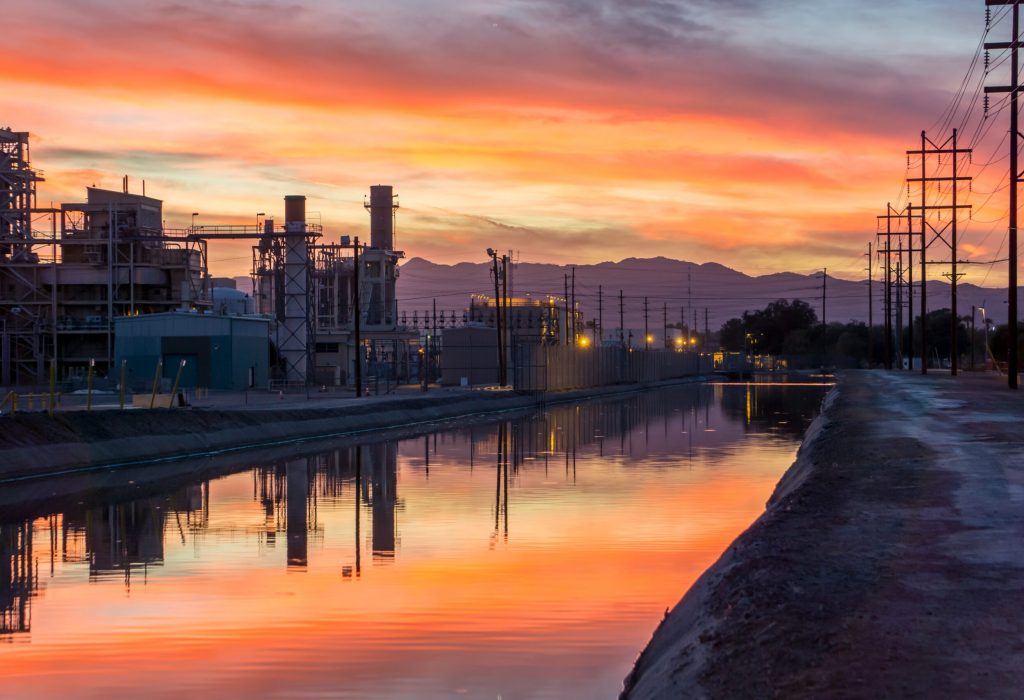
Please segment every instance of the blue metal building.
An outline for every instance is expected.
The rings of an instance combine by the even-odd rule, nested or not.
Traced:
[[[162,377],[173,381],[182,359],[187,361],[181,377],[181,388],[204,388],[218,390],[236,390],[267,385],[269,361],[269,319],[258,317],[230,316],[181,312],[171,312],[134,316],[119,317],[114,320],[115,344],[115,364],[113,374],[126,362],[128,386],[145,389],[152,381],[158,362],[162,361]]]

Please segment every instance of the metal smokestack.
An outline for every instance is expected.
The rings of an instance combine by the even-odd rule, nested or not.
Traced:
[[[393,187],[388,185],[370,186],[370,199],[369,208],[371,220],[370,229],[371,248],[391,251],[394,247],[394,208]]]
[[[297,225],[298,230],[304,230],[306,219],[306,197],[299,195],[285,196],[285,222],[287,231],[292,232],[293,228],[293,224]]]
[[[308,379],[310,332],[307,284],[309,269],[309,255],[305,219],[305,206],[306,196],[285,196],[285,237],[284,314],[284,320],[280,330],[279,350],[285,362],[286,377],[289,381],[306,383]]]

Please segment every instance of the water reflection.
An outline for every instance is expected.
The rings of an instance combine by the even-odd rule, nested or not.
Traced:
[[[21,642],[0,652],[0,675],[29,677],[56,663],[74,673],[116,668],[116,660],[94,649],[97,635],[129,656],[138,669],[113,681],[93,678],[101,687],[154,691],[143,672],[168,671],[187,655],[194,669],[164,680],[157,694],[198,688],[272,696],[266,687],[241,681],[256,654],[289,679],[294,691],[338,690],[341,697],[446,697],[462,688],[510,697],[608,697],[665,609],[757,514],[824,396],[825,386],[703,385],[543,410],[496,423],[469,424],[411,439],[291,449],[253,465],[262,455],[233,457],[235,464],[197,463],[0,487],[0,640]],[[209,676],[204,661],[187,650],[199,640],[236,645],[239,658]],[[71,677],[57,674],[40,685],[40,695],[65,695],[75,687]],[[361,649],[343,663],[316,645],[343,641]],[[339,596],[331,588],[347,583],[358,586]],[[305,672],[282,670],[286,660]]]

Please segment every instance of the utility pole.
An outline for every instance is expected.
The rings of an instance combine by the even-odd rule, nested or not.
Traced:
[[[827,268],[823,268],[822,303],[822,324],[823,330],[827,330],[826,312],[827,290]]]
[[[362,355],[361,322],[360,283],[360,266],[359,255],[360,245],[358,235],[354,239],[353,296],[353,315],[355,375],[355,385],[356,397],[362,397]]]
[[[649,349],[649,337],[648,314],[648,297],[644,296],[644,336],[645,350]]]
[[[886,273],[885,302],[886,313],[884,326],[885,330],[885,364],[887,370],[892,370],[893,366],[892,347],[892,290],[891,239],[892,205],[888,202],[886,220],[887,220],[885,265]]]
[[[970,365],[973,372],[976,368],[975,356],[976,336],[976,327],[975,325],[976,309],[975,305],[972,305],[971,326],[971,334]]]
[[[912,203],[908,203],[907,214],[908,237],[907,248],[908,261],[906,266],[902,266],[903,274],[906,278],[908,319],[908,345],[905,354],[909,356],[908,370],[913,371],[913,340],[914,336],[913,323],[913,251],[912,236],[913,226],[912,215],[913,207]],[[926,306],[922,305],[922,317]],[[900,259],[902,263],[902,253]],[[922,279],[922,288],[924,284]]]
[[[886,229],[884,233],[877,233],[877,237],[885,236],[885,249],[878,251],[885,254],[886,270],[886,367],[891,370],[897,365],[896,358],[900,360],[898,369],[902,369],[902,323],[896,328],[895,318],[897,314],[902,318],[902,287],[906,282],[911,308],[913,299],[912,288],[913,277],[910,269],[909,281],[904,278],[909,268],[902,264],[903,258],[902,236],[907,236],[909,250],[914,233],[911,204],[903,211],[894,209],[890,201],[885,215],[879,215],[877,219],[886,221]],[[906,213],[907,232],[899,230],[900,223],[904,217]],[[899,249],[893,248],[892,242],[894,236],[899,243]],[[897,252],[900,263],[898,267],[892,261]],[[912,348],[913,331],[911,327],[910,338]],[[894,219],[897,223],[897,229],[892,228]]]
[[[571,297],[572,301],[571,305],[572,315],[572,330],[573,334],[572,339],[572,345],[576,343],[578,331],[577,326],[575,292],[575,265],[571,269]]]
[[[506,255],[502,255],[502,368],[502,387],[508,386],[509,380],[509,357],[508,353],[509,347],[512,343],[512,330],[509,324],[509,270],[511,259]]]
[[[1011,55],[1010,86],[985,86],[986,99],[989,93],[1010,93],[1010,102],[1009,211],[1008,239],[1009,243],[1008,270],[1008,386],[1014,390],[1018,388],[1018,269],[1017,264],[1018,248],[1018,188],[1021,178],[1018,160],[1021,137],[1019,129],[1019,78],[1020,20],[1019,11],[1022,0],[986,0],[986,7],[1012,5],[1011,41],[1007,42],[985,42],[985,51],[1009,49]]]
[[[509,358],[508,354],[509,346],[512,345],[512,330],[509,324],[509,257],[503,254],[502,259],[502,362],[504,368],[502,372],[502,387],[508,386],[509,380]]]
[[[702,344],[702,350],[706,350],[710,345],[709,322],[709,311],[708,307],[705,307],[705,336],[704,341]]]
[[[867,255],[868,267],[868,341],[868,364],[870,369],[873,358],[873,337],[874,333],[873,326],[873,298],[872,249],[872,243],[869,242]]]
[[[595,340],[600,339],[603,345],[603,292],[602,285],[599,285],[598,294],[598,305],[597,336]],[[594,345],[597,345],[596,341]]]
[[[435,375],[435,370],[438,341],[438,329],[437,320],[436,297],[432,301],[432,309],[433,327],[428,357],[429,357],[428,367],[431,375]]]
[[[622,289],[619,290],[619,320],[620,322],[619,329],[620,346],[625,347],[624,324],[624,298]]]
[[[668,319],[667,308],[667,302],[663,302],[663,347],[668,350],[669,344],[668,324],[667,317]]]
[[[498,267],[498,259],[495,251],[489,248],[487,252],[492,257],[492,274],[494,281],[494,297],[496,340],[498,359],[499,385],[505,386],[506,375],[505,360],[505,354],[503,344],[503,339],[501,306],[500,281],[501,279]]]
[[[569,336],[570,332],[569,309],[568,310],[569,302],[569,288],[568,273],[564,273],[563,277],[564,279],[564,303],[563,305],[565,310],[564,321],[564,326],[563,333],[565,337],[565,344],[569,346],[570,342]]]
[[[926,132],[922,130],[922,147],[920,151],[907,151],[908,155],[920,155],[922,163],[921,178],[908,178],[908,183],[921,183],[921,228],[921,312],[922,374],[927,374],[927,291],[926,286],[927,274],[927,249],[938,239],[951,249],[952,272],[948,275],[951,281],[951,323],[950,327],[951,375],[956,376],[958,368],[957,330],[958,326],[957,309],[957,260],[958,252],[957,241],[959,213],[961,209],[971,209],[971,205],[958,205],[959,183],[973,179],[959,174],[959,154],[972,154],[972,149],[959,149],[958,144],[958,130],[954,129],[951,136],[939,145],[928,138]],[[950,205],[942,204],[927,205],[926,196],[930,182],[951,182],[952,201]],[[950,176],[927,176],[928,155],[938,155],[940,159],[943,154],[952,155],[952,171]],[[945,210],[951,211],[950,219],[945,226],[938,228],[928,221],[928,212],[937,211],[941,214]],[[929,230],[934,236],[931,241],[927,241]],[[945,236],[947,231],[951,232],[949,241]]]
[[[903,276],[903,244],[901,238],[898,244],[898,255],[896,267],[896,356],[902,370],[903,355],[903,303],[902,294],[903,286],[902,282]]]

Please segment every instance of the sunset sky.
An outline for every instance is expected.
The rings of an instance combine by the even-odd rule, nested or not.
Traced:
[[[585,263],[660,255],[699,262],[716,261],[750,273],[820,270],[860,278],[864,251],[887,200],[899,200],[907,150],[919,144],[920,130],[935,127],[971,63],[984,29],[984,3],[958,0],[678,0],[385,0],[374,4],[333,0],[137,0],[6,0],[1,86],[4,96],[1,124],[32,132],[34,164],[46,172],[39,203],[82,200],[87,184],[119,188],[122,175],[164,201],[167,226],[188,225],[190,212],[200,212],[199,223],[254,223],[257,211],[279,216],[285,194],[306,194],[330,236],[365,233],[369,222],[361,202],[371,183],[393,184],[402,199],[397,242],[408,254],[443,262],[483,259],[485,247],[518,249],[522,260]],[[995,196],[965,237],[971,257],[993,258],[1004,235],[1005,194],[997,190],[1004,165],[996,163],[974,186]],[[249,249],[221,244],[210,249],[214,274],[245,274]],[[1003,112],[974,161],[988,160],[1007,131]],[[986,283],[1001,283],[1006,275],[996,268]]]

